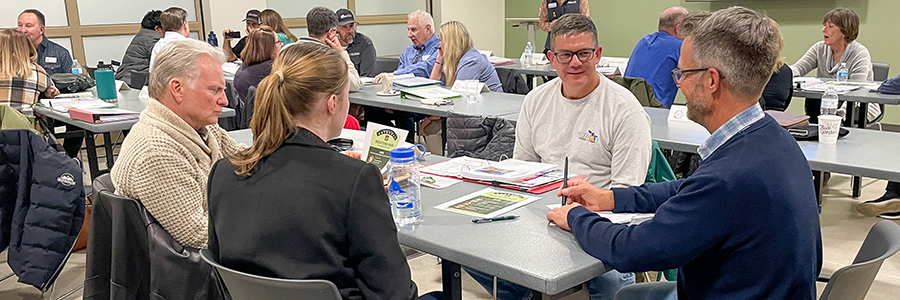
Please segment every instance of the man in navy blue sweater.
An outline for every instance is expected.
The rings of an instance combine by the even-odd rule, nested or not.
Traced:
[[[682,46],[678,68],[671,73],[686,96],[689,118],[705,127],[713,135],[700,146],[701,163],[697,171],[687,179],[608,191],[597,189],[581,179],[573,182],[559,193],[569,197],[569,205],[551,211],[546,217],[562,228],[572,231],[582,248],[611,267],[624,272],[679,268],[677,299],[816,299],[815,280],[821,268],[822,257],[820,228],[810,168],[795,140],[770,117],[765,115],[756,104],[773,70],[783,44],[777,25],[763,14],[741,7],[734,7],[714,12],[689,33]],[[614,224],[592,212],[604,210],[619,212],[656,212],[652,221],[632,226]]]

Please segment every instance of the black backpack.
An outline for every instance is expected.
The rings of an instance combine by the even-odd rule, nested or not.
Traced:
[[[95,80],[85,74],[58,73],[50,75],[50,76],[58,90],[62,93],[75,93],[84,91],[94,86],[95,86]]]

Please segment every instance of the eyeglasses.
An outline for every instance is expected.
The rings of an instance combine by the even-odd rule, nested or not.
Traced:
[[[700,68],[684,69],[676,68],[671,71],[671,72],[673,79],[676,83],[680,83],[686,73],[705,71],[709,70],[711,68]]]
[[[557,62],[563,64],[567,64],[571,62],[572,58],[576,56],[580,62],[586,62],[592,59],[597,49],[591,48],[585,48],[587,49],[582,49],[575,52],[566,51],[562,51],[558,53],[554,53],[556,58]]]

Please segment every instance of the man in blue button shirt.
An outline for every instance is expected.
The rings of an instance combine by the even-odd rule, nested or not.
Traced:
[[[418,10],[408,14],[408,36],[413,44],[407,47],[400,56],[398,69],[393,73],[397,75],[413,74],[417,77],[423,77],[428,78],[434,66],[440,41],[434,31],[434,21],[430,14],[422,10]],[[415,119],[425,118],[423,116],[414,119],[414,115],[406,112],[393,111],[375,107],[365,107],[365,120],[390,126],[390,120],[394,120],[396,127],[410,132],[406,141],[412,143],[415,136]],[[380,75],[375,78],[375,83],[380,82]]]
[[[678,89],[672,79],[670,72],[677,67],[682,41],[679,32],[681,21],[688,15],[688,11],[682,7],[671,7],[664,11],[659,18],[658,32],[649,34],[641,38],[634,48],[626,68],[624,76],[644,78],[652,86],[655,96],[664,106],[668,107],[672,105]]]
[[[29,9],[22,12],[18,17],[17,26],[17,30],[26,34],[32,42],[38,54],[38,64],[42,66],[48,75],[59,73],[71,73],[72,60],[68,50],[57,44],[48,40],[44,35],[45,29],[45,17],[41,12],[35,9]]]

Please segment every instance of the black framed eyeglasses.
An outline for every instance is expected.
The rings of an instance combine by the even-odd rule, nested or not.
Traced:
[[[591,48],[585,48],[587,49],[582,49],[575,52],[567,51],[562,51],[558,53],[554,53],[556,57],[557,62],[563,64],[567,64],[571,62],[572,58],[577,56],[578,60],[583,63],[588,61],[592,59],[597,49]]]
[[[708,68],[698,68],[684,69],[676,68],[671,71],[671,72],[673,79],[676,83],[680,83],[680,82],[684,77],[685,73],[687,73],[705,71],[709,70],[710,68],[706,67]]]

